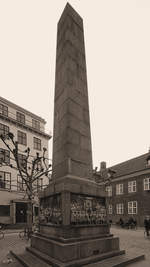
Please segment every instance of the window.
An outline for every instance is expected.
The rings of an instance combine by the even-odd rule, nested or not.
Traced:
[[[116,205],[116,213],[119,214],[124,214],[124,207],[123,203],[120,203]]]
[[[35,137],[33,138],[34,144],[34,149],[41,150],[41,140]]]
[[[19,131],[18,132],[18,143],[20,144],[27,145],[27,137],[26,133]]]
[[[137,201],[130,201],[132,202],[128,202],[128,214],[137,214]]]
[[[148,159],[147,162],[147,166],[150,166],[150,159]]]
[[[112,204],[111,204],[109,205],[108,206],[108,214],[112,214]]]
[[[3,162],[1,163],[5,163],[9,164],[10,162],[10,151],[0,148],[0,163]]]
[[[0,103],[0,114],[1,114],[8,117],[8,107]]]
[[[25,182],[21,177],[19,174],[17,177],[17,191],[25,191],[26,190],[26,186]]]
[[[7,136],[9,132],[9,127],[6,125],[0,123],[0,135]]]
[[[19,112],[16,112],[17,121],[21,123],[25,124],[25,115]]]
[[[128,193],[136,192],[136,181],[129,181],[128,184]]]
[[[112,186],[106,186],[106,188],[107,196],[110,197],[112,196]]]
[[[144,190],[147,191],[145,190],[150,190],[150,178],[145,178],[144,181]]]
[[[116,187],[116,195],[120,195],[123,194],[123,184],[117,184]]]
[[[22,154],[18,154],[18,159],[20,167],[25,168],[26,164],[26,156]]]
[[[33,119],[32,120],[32,127],[38,130],[40,130],[40,122]]]
[[[4,172],[0,171],[0,188],[7,189],[11,189],[11,174],[7,172]]]
[[[10,205],[0,205],[0,216],[7,217],[5,216],[10,216]]]

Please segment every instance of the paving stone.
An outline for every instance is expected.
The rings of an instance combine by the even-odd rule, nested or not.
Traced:
[[[15,251],[20,253],[24,251],[25,247],[30,245],[30,242],[25,240],[26,239],[20,239],[18,233],[8,233],[10,234],[5,234],[4,239],[0,240],[0,264],[4,263],[2,262],[7,259],[7,255],[8,255],[10,250],[15,250]],[[10,263],[9,266],[11,266]],[[0,266],[1,267],[1,265]]]

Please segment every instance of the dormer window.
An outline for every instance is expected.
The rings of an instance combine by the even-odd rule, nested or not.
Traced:
[[[35,129],[40,130],[40,122],[36,120],[32,119],[32,127]]]
[[[150,153],[149,153],[146,159],[146,166],[150,166]]]
[[[8,107],[0,103],[0,114],[1,114],[8,117]]]
[[[23,124],[25,124],[25,115],[19,112],[16,112],[16,115],[17,121]]]

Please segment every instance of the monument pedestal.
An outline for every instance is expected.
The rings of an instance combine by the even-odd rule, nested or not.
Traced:
[[[35,248],[37,252],[41,252],[47,255],[51,258],[51,263],[53,264],[57,262],[57,266],[81,266],[86,263],[94,262],[106,258],[114,256],[123,254],[125,252],[119,250],[119,239],[108,235],[95,238],[93,237],[86,238],[82,240],[77,239],[71,240],[73,239],[65,239],[65,243],[61,238],[56,240],[56,238],[48,237],[44,235],[40,234],[41,235],[33,235],[32,237],[31,248]]]
[[[119,250],[119,239],[110,234],[109,226],[106,221],[105,198],[105,194],[100,186],[93,181],[69,175],[51,183],[49,187],[40,195],[43,215],[46,221],[40,224],[40,233],[32,236],[31,244],[31,248],[36,249],[36,250],[49,256],[53,264],[57,262],[58,266],[72,266],[75,261],[78,267],[84,263],[93,262],[109,256],[119,255],[125,252]]]

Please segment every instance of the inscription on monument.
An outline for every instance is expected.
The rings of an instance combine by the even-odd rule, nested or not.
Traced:
[[[41,204],[40,215],[40,219],[41,223],[56,224],[62,224],[62,220],[61,203],[61,198],[60,194],[57,194],[57,195],[49,197],[42,199]]]
[[[105,202],[104,198],[91,197],[82,195],[71,194],[71,224],[104,224],[102,223],[106,222],[106,215]]]
[[[92,197],[79,194],[79,195],[71,193],[70,214],[70,224],[76,225],[83,224],[81,225],[88,224],[102,224],[106,222],[106,216],[105,199],[101,197],[100,198],[96,197]],[[61,225],[62,223],[62,213],[61,196],[62,195],[58,194],[57,195],[45,198],[41,201],[40,220],[41,222],[52,225]]]

